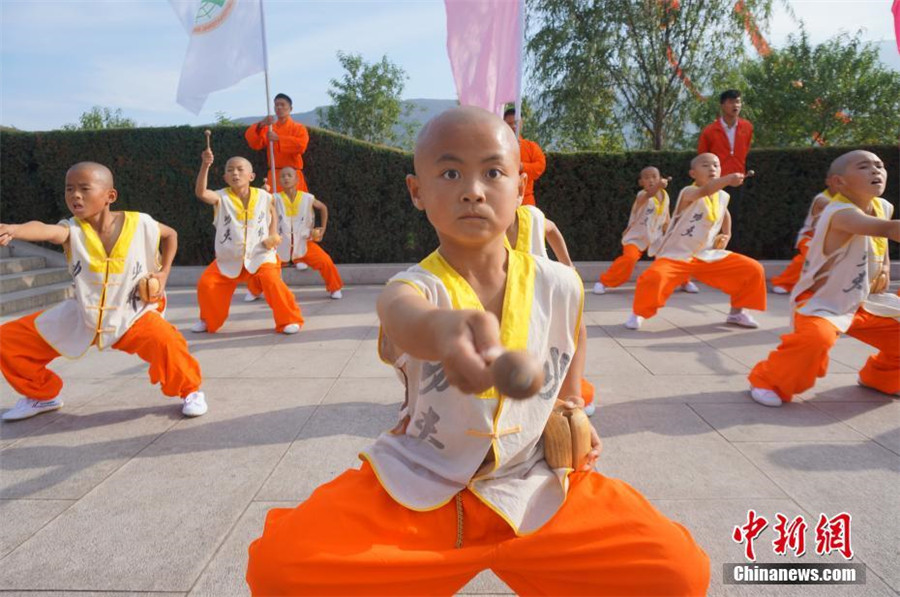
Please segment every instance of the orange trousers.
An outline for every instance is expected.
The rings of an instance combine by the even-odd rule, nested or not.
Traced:
[[[623,245],[622,255],[615,259],[608,270],[599,276],[599,281],[605,286],[611,288],[619,286],[628,281],[633,271],[636,264],[640,259],[643,253],[636,245],[631,244]]]
[[[183,398],[200,388],[202,379],[199,363],[189,354],[187,342],[181,334],[157,312],[149,312],[139,318],[111,348],[136,355],[150,364],[149,373],[151,384],[160,383],[163,394]],[[61,378],[45,366],[61,355],[40,336],[33,321],[42,313],[38,312],[7,323],[0,327],[0,369],[10,386],[21,395],[38,400],[51,400],[59,394],[63,386]]]
[[[264,293],[266,301],[272,310],[276,325],[276,331],[281,332],[285,326],[294,323],[303,324],[302,314],[293,294],[281,278],[280,266],[275,263],[262,264],[254,275],[244,268],[237,278],[229,278],[221,274],[215,260],[206,269],[198,281],[197,293],[201,319],[206,323],[208,333],[216,332],[224,323],[228,316],[231,304],[231,300],[238,283],[245,282],[250,286],[253,282]]]
[[[506,522],[468,490],[460,492],[461,513],[456,498],[436,510],[417,512],[397,504],[378,482],[370,465],[365,462],[360,469],[351,469],[319,488],[295,509],[273,509],[268,513],[262,536],[250,545],[247,580],[253,595],[383,595],[390,596],[453,595],[481,570],[490,568],[519,595],[586,595],[596,596],[705,595],[710,576],[709,559],[684,528],[663,516],[640,494],[624,482],[593,472],[572,474],[568,496],[560,510],[540,531],[518,538]],[[456,549],[457,535],[461,530],[462,546]]]
[[[794,331],[783,336],[777,349],[753,368],[748,378],[752,386],[774,391],[785,401],[790,401],[794,395],[813,387],[816,379],[826,375],[829,360],[828,353],[840,335],[840,331],[830,322],[823,318],[794,313]],[[895,319],[873,315],[860,308],[857,312],[847,334],[878,349],[878,353],[870,357],[858,374],[863,384],[888,394],[900,393],[900,323]]]
[[[808,245],[811,239],[810,237],[804,237],[798,245],[798,252],[783,272],[771,279],[771,285],[781,287],[789,291],[793,290],[793,288],[799,280],[808,250]]]
[[[332,293],[343,288],[343,282],[336,267],[331,258],[324,249],[321,248],[317,242],[307,240],[307,251],[304,257],[294,260],[293,263],[304,262],[319,273],[325,282],[327,292]],[[251,279],[248,283],[248,290],[255,295],[259,295],[262,289],[257,280]]]
[[[765,310],[767,297],[763,265],[750,258],[736,253],[732,253],[723,259],[713,262],[706,262],[696,259],[687,262],[658,257],[651,266],[638,278],[633,305],[633,312],[637,315],[646,318],[653,317],[664,304],[677,287],[692,278],[724,292],[731,296],[731,307]]]

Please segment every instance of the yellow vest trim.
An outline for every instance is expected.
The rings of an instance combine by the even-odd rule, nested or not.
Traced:
[[[516,213],[518,224],[518,229],[516,241],[515,250],[530,253],[531,251],[531,241],[533,222],[533,218],[531,213],[524,205],[517,208]]]
[[[654,196],[651,199],[654,205],[655,213],[658,216],[662,214],[664,209],[665,201],[667,197],[667,193],[665,190],[661,190],[662,195],[661,198],[659,192]]]
[[[233,205],[238,221],[246,223],[250,220],[255,212],[259,194],[258,188],[254,187],[249,188],[250,195],[247,206],[245,207],[241,198],[234,193],[232,189],[228,187],[225,192]]]
[[[288,197],[284,191],[278,192],[284,208],[285,217],[295,217],[299,215],[299,209],[302,197],[302,192],[298,190],[293,198]]]
[[[110,254],[108,256],[99,236],[93,227],[86,221],[76,218],[74,219],[79,225],[85,237],[85,246],[88,251],[90,259],[89,267],[92,272],[99,273],[124,274],[125,259],[137,228],[139,214],[135,212],[124,212],[124,218],[122,228]]]

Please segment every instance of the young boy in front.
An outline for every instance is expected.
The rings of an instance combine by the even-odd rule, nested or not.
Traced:
[[[310,267],[319,272],[326,284],[326,290],[333,299],[341,299],[343,282],[330,256],[318,244],[324,237],[328,221],[328,207],[308,192],[298,190],[297,170],[288,166],[281,169],[279,176],[279,191],[275,198],[275,203],[277,218],[277,232],[281,237],[281,241],[276,250],[279,259],[285,263],[293,263],[298,270],[304,270]],[[245,300],[249,302],[258,298],[262,290],[251,280]],[[321,227],[315,228],[315,212],[319,213]]]
[[[109,347],[138,356],[149,364],[150,383],[160,383],[163,394],[183,398],[182,413],[186,416],[199,416],[207,411],[199,363],[190,355],[185,338],[160,315],[165,306],[164,290],[177,249],[177,232],[142,213],[111,211],[110,207],[118,198],[111,170],[98,163],[82,162],[70,167],[65,176],[65,202],[73,217],[52,225],[34,221],[23,224],[0,224],[0,246],[6,246],[14,239],[63,245],[74,286],[74,297],[51,308],[4,324],[0,330],[0,369],[11,387],[24,397],[2,415],[4,421],[20,420],[61,408],[64,402],[58,396],[63,386],[61,378],[45,366],[60,356],[72,359],[81,358],[93,344],[101,351]],[[153,301],[145,303],[140,297],[139,284],[146,277],[154,277],[160,285]]]
[[[380,353],[397,367],[407,386],[397,425],[362,453],[363,465],[320,487],[298,508],[270,511],[262,536],[251,545],[247,578],[253,595],[452,595],[481,570],[490,568],[518,594],[575,595],[704,595],[709,579],[708,559],[686,530],[664,517],[630,486],[590,470],[599,453],[594,449],[584,470],[550,469],[544,458],[541,435],[556,398],[577,394],[580,366],[576,344],[583,303],[583,285],[572,268],[505,247],[504,234],[513,221],[524,190],[515,136],[497,116],[476,108],[454,108],[434,118],[420,132],[414,157],[415,173],[406,179],[414,205],[424,212],[438,234],[440,247],[421,263],[393,278],[377,302],[382,326]],[[496,392],[485,355],[500,345],[508,349],[526,349],[545,363],[545,386],[533,397],[514,401]]]
[[[266,246],[276,235],[277,223],[272,195],[261,189],[249,186],[256,176],[249,161],[241,157],[232,157],[226,163],[224,179],[229,186],[214,192],[207,188],[208,171],[214,159],[212,151],[207,149],[202,152],[202,162],[195,185],[195,195],[203,202],[214,207],[215,245],[216,258],[207,268],[198,280],[197,291],[201,318],[192,328],[192,332],[215,332],[224,324],[230,310],[231,300],[238,283],[242,282],[258,284],[273,312],[277,332],[293,334],[299,331],[303,321],[300,309],[293,295],[282,279],[274,245]]]
[[[760,404],[776,407],[813,386],[817,377],[823,377],[827,371],[829,351],[841,334],[847,334],[878,349],[878,353],[868,359],[859,376],[859,384],[893,396],[900,393],[900,297],[889,292],[889,274],[888,239],[900,242],[900,221],[892,219],[893,205],[880,197],[886,186],[887,173],[880,158],[871,152],[858,150],[846,153],[832,164],[832,180],[836,193],[819,216],[808,250],[806,264],[791,297],[794,307],[792,332],[783,336],[777,349],[754,367],[749,376],[752,398]]]
[[[623,252],[600,277],[593,287],[593,294],[604,295],[607,289],[617,287],[628,280],[644,251],[648,251],[665,232],[670,220],[669,205],[669,198],[666,188],[669,180],[661,178],[658,168],[648,166],[641,171],[638,182],[641,187],[633,204],[627,226],[622,236]]]
[[[694,157],[689,173],[695,184],[682,189],[677,200],[672,222],[657,248],[655,261],[637,280],[632,313],[624,325],[630,329],[639,329],[645,319],[653,316],[665,303],[676,287],[691,278],[723,291],[731,297],[731,309],[725,323],[756,329],[759,324],[745,311],[749,309],[766,310],[766,291],[764,271],[758,261],[724,249],[731,237],[731,217],[728,209],[729,195],[722,189],[726,186],[738,186],[744,182],[744,174],[734,173],[720,178],[719,158],[710,152]]]

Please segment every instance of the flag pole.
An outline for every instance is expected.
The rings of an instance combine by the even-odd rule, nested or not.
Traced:
[[[522,108],[523,65],[524,59],[525,18],[525,0],[518,0],[518,14],[519,36],[518,42],[519,48],[519,58],[517,68],[517,82],[515,104],[518,136],[522,138],[522,121],[523,119]]]
[[[264,73],[266,93],[267,119],[271,118],[272,114],[271,110],[272,106],[269,81],[269,70],[267,48],[266,38],[265,15],[263,4],[263,0],[260,0],[259,4],[260,8],[264,65]],[[276,172],[274,154],[274,141],[268,140],[268,149],[269,167],[272,174],[272,195],[277,194],[277,187]],[[269,133],[274,129],[271,122],[268,126]]]

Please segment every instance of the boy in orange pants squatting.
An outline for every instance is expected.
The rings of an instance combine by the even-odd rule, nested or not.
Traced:
[[[365,463],[322,486],[297,508],[270,510],[261,537],[250,545],[247,579],[253,595],[452,595],[481,570],[490,568],[520,595],[704,595],[709,581],[709,560],[684,528],[667,519],[629,485],[590,470],[599,454],[599,439],[593,431],[594,447],[583,470],[551,469],[544,458],[541,434],[557,398],[577,394],[583,360],[576,349],[583,303],[583,285],[573,268],[508,248],[504,238],[523,196],[526,176],[520,175],[516,137],[499,117],[477,108],[456,108],[429,121],[418,137],[414,160],[415,174],[406,178],[412,199],[436,229],[440,244],[434,254],[391,280],[377,302],[381,323],[380,354],[402,372],[407,394],[394,429],[381,435],[361,456]],[[495,390],[485,355],[500,347],[528,350],[547,366],[545,386],[530,398],[511,400]]]
[[[669,198],[666,188],[669,180],[661,178],[659,170],[651,166],[642,170],[638,181],[642,189],[637,195],[632,208],[626,229],[622,236],[623,252],[600,277],[593,287],[593,294],[604,295],[607,289],[617,287],[629,279],[639,259],[665,232],[670,220],[669,205]]]
[[[811,203],[803,225],[798,233],[795,246],[798,252],[783,272],[771,279],[773,294],[789,294],[800,278],[801,273],[808,251],[808,246],[814,232],[818,218],[824,208],[833,198],[836,192],[831,186],[831,171],[825,181],[829,188],[817,194]]]
[[[888,239],[900,243],[900,221],[892,219],[893,205],[880,197],[886,186],[887,173],[880,158],[869,151],[852,151],[838,158],[832,165],[834,188],[838,191],[820,214],[807,254],[807,262],[791,297],[793,304],[793,331],[783,336],[777,349],[753,368],[749,376],[751,397],[760,404],[777,407],[813,386],[817,377],[823,377],[827,371],[829,352],[841,334],[847,334],[878,349],[878,353],[870,357],[859,374],[859,384],[895,396],[900,393],[900,297],[888,291],[889,275]]]
[[[546,218],[545,214],[536,206],[523,204],[517,208],[514,222],[507,231],[507,239],[512,247],[516,250],[547,258],[546,243],[551,246],[560,263],[574,268],[574,264],[570,258],[564,238],[554,222]],[[595,386],[582,377],[580,383],[580,395],[583,401],[584,412],[591,417],[596,409],[594,402]],[[586,327],[582,321],[582,327],[579,333],[578,351],[586,351]]]
[[[760,263],[750,258],[724,249],[731,237],[731,217],[728,209],[729,195],[722,189],[726,186],[737,186],[743,183],[744,174],[734,173],[719,178],[721,169],[718,157],[710,153],[697,155],[691,162],[690,175],[695,184],[682,189],[677,200],[672,222],[660,243],[654,263],[638,278],[632,312],[625,324],[628,329],[639,329],[645,319],[653,316],[665,303],[676,287],[691,278],[723,291],[731,296],[731,311],[725,323],[756,329],[758,324],[745,309],[766,310],[766,291],[764,271]]]
[[[305,270],[310,267],[319,272],[326,284],[326,290],[334,300],[342,298],[343,282],[331,258],[318,244],[324,237],[328,220],[328,210],[326,205],[307,192],[299,191],[297,185],[298,178],[296,170],[291,167],[283,167],[279,175],[279,191],[275,198],[276,211],[278,224],[277,228],[281,241],[276,250],[280,261],[287,263],[293,263],[298,270]],[[245,300],[249,302],[257,299],[262,292],[256,283],[250,282]],[[315,228],[315,212],[319,212],[321,227]]]
[[[258,284],[273,312],[277,331],[286,334],[298,333],[303,322],[301,311],[293,295],[282,279],[274,244],[277,222],[272,195],[261,189],[249,186],[256,176],[249,161],[241,157],[232,157],[226,163],[224,179],[229,186],[214,192],[207,188],[208,173],[215,156],[208,148],[202,152],[202,162],[195,186],[195,194],[202,201],[214,207],[215,243],[216,257],[200,277],[197,288],[200,319],[192,328],[192,332],[216,332],[224,323],[229,313],[231,300],[238,283],[242,282]]]
[[[182,414],[193,417],[207,412],[199,363],[190,355],[185,338],[160,315],[165,305],[164,289],[177,249],[177,232],[142,213],[110,211],[110,206],[118,197],[111,171],[100,163],[80,162],[67,171],[65,181],[65,202],[73,217],[53,225],[34,221],[23,224],[0,224],[0,246],[6,246],[14,239],[63,245],[74,284],[74,297],[46,310],[7,323],[0,327],[0,369],[9,384],[24,397],[2,415],[4,421],[20,420],[61,408],[64,402],[57,397],[63,386],[62,379],[45,366],[60,356],[72,359],[82,357],[93,344],[101,351],[109,347],[136,355],[150,364],[149,373],[151,384],[160,383],[163,394],[183,398]],[[159,287],[151,302],[143,302],[138,289],[140,281],[148,276],[156,279]]]

